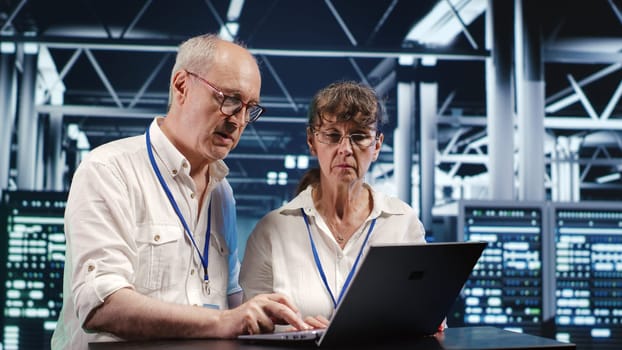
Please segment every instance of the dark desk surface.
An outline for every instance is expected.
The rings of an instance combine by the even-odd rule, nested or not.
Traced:
[[[487,327],[470,327],[450,328],[445,331],[443,336],[438,338],[430,337],[392,343],[383,342],[376,344],[369,344],[363,347],[357,345],[356,349],[405,349],[414,350],[419,349],[432,350],[436,349],[443,350],[499,350],[522,349],[576,349],[575,345],[556,341],[551,339],[507,331],[498,328],[486,326]],[[161,340],[161,341],[105,343],[93,343],[89,345],[89,350],[106,350],[113,349],[118,350],[141,349],[169,349],[192,350],[198,349],[207,350],[211,349],[224,350],[276,350],[299,349],[303,348],[310,349],[316,348],[315,343],[296,344],[292,343],[275,345],[276,344],[258,344],[232,340]]]

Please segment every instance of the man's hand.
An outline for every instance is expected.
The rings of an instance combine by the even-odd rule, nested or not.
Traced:
[[[298,310],[286,296],[276,293],[271,294],[264,294],[258,295],[239,306],[233,309],[222,311],[220,324],[224,327],[222,336],[226,338],[231,338],[241,334],[254,334],[272,332],[277,324],[281,325],[288,324],[294,328],[300,330],[314,328],[302,320]]]
[[[327,328],[330,322],[328,319],[323,316],[319,315],[317,316],[308,316],[304,318],[304,322],[308,325],[314,329],[320,329]],[[294,327],[290,326],[285,328],[284,331],[294,331],[299,330]]]
[[[305,323],[316,329],[327,328],[330,321],[326,318],[323,316],[319,315],[314,317],[309,316],[304,319]]]

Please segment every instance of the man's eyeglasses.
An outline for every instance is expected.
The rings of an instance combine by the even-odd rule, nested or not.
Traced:
[[[229,117],[234,116],[242,110],[242,108],[246,107],[246,112],[244,116],[245,123],[251,123],[255,121],[265,112],[265,108],[257,104],[253,104],[245,103],[238,98],[234,96],[225,95],[222,91],[217,88],[211,83],[197,74],[189,71],[185,71],[190,75],[197,78],[211,88],[218,96],[220,103],[220,112]]]
[[[373,145],[378,139],[378,135],[374,135],[363,133],[342,134],[335,132],[328,132],[312,130],[318,141],[321,143],[332,145],[340,144],[343,138],[348,138],[351,144],[351,145],[355,145],[362,149],[367,148]]]

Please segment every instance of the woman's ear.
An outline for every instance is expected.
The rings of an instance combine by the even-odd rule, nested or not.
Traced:
[[[315,146],[313,138],[313,133],[310,127],[307,127],[306,132],[307,137],[306,140],[309,147],[310,154],[313,156],[316,156],[317,154],[316,149],[315,151]]]
[[[384,139],[384,135],[385,134],[381,133],[378,135],[378,139],[375,144],[374,147],[373,161],[376,161],[379,155],[380,150]]]

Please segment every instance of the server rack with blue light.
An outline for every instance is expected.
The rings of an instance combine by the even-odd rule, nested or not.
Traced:
[[[457,228],[457,240],[474,241],[487,241],[488,245],[463,288],[462,297],[457,301],[450,319],[459,325],[471,326],[490,325],[510,330],[536,335],[546,335],[545,323],[551,318],[551,300],[546,296],[551,294],[552,279],[545,265],[550,244],[544,233],[547,223],[546,206],[545,202],[526,202],[485,200],[460,201]]]
[[[618,202],[593,202],[586,201],[578,203],[551,203],[552,226],[555,242],[555,262],[554,267],[556,279],[555,294],[556,299],[555,312],[555,339],[573,342],[581,349],[620,349],[622,345],[622,205]]]
[[[56,326],[57,320],[62,304],[63,271],[65,259],[65,242],[63,216],[66,200],[66,192],[3,191],[2,196],[0,222],[3,234],[0,258],[2,264],[1,277],[4,282],[0,290],[0,301],[3,305],[1,342],[0,348],[6,350],[29,349],[48,349],[51,336]]]

